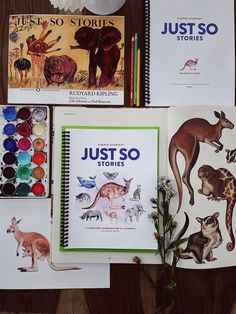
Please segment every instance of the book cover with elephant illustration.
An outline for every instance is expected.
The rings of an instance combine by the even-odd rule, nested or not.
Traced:
[[[70,111],[66,108],[56,108],[55,144],[59,147],[65,142],[66,147],[54,168],[57,173],[54,177],[54,196],[55,219],[53,235],[54,242],[52,255],[55,260],[65,259],[67,261],[88,260],[132,263],[132,257],[139,256],[143,263],[161,263],[160,257],[152,252],[155,248],[154,229],[146,217],[153,211],[150,198],[156,196],[157,176],[168,176],[173,182],[177,193],[171,202],[171,210],[177,222],[176,239],[188,238],[187,241],[175,247],[173,251],[179,258],[178,266],[185,268],[215,268],[235,265],[235,235],[236,225],[234,209],[236,201],[236,149],[235,145],[236,129],[236,112],[234,107],[200,107],[144,108],[132,111],[132,108],[108,109],[75,108]],[[65,238],[60,237],[60,220],[65,222]],[[69,180],[61,181],[60,173],[66,173],[70,169]],[[70,162],[63,165],[63,157]],[[65,217],[58,214],[65,209]],[[71,248],[80,247],[80,252]],[[69,146],[69,158],[66,152]],[[65,248],[60,251],[60,244]],[[58,148],[54,154],[59,155]],[[154,140],[157,134],[158,141]],[[73,144],[68,146],[68,141]],[[61,195],[65,203],[61,201]],[[67,207],[69,212],[67,217]],[[139,216],[135,216],[135,211]]]
[[[9,20],[9,42],[8,65],[8,103],[27,103],[27,99],[34,99],[34,103],[62,104],[107,105],[124,105],[124,44],[125,40],[124,25],[124,17],[120,16],[52,15],[35,15],[10,15]]]

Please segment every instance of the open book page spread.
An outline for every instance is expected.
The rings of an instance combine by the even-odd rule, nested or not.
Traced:
[[[150,199],[156,196],[156,181],[158,173],[166,168],[166,133],[167,113],[166,109],[158,109],[157,116],[154,109],[141,109],[136,111],[128,108],[124,109],[54,108],[55,139],[54,155],[58,157],[53,169],[54,183],[53,191],[54,195],[53,246],[52,258],[56,261],[63,259],[67,261],[74,261],[78,260],[90,262],[124,262],[131,263],[134,256],[141,254],[143,261],[147,263],[159,263],[159,257],[155,254],[157,246],[154,236],[154,227],[149,216],[153,210]],[[60,151],[55,147],[62,147],[62,152],[60,157]],[[60,229],[61,234],[59,243]]]
[[[50,212],[51,210],[50,199],[38,199],[37,201],[32,199],[20,199],[16,200],[10,199],[0,199],[1,214],[0,227],[1,232],[0,243],[2,250],[0,265],[1,271],[1,278],[0,285],[1,289],[49,289],[82,288],[105,288],[109,287],[109,265],[105,264],[101,265],[76,263],[71,264],[53,263],[50,256],[51,244],[51,223]]]
[[[153,106],[206,105],[232,106],[234,103],[234,74],[235,69],[234,42],[234,1],[214,0],[203,1],[183,0],[178,1],[172,0],[151,0],[149,5],[145,6],[149,9],[146,15],[147,20],[146,25],[151,26],[146,28],[146,51],[149,56],[146,60],[150,60],[146,64],[146,76],[149,77],[145,88],[146,98],[146,105]]]
[[[124,17],[106,16],[52,15],[42,15],[33,14],[29,15],[10,15],[9,20],[9,41],[8,64],[8,103],[28,103],[28,101],[36,103],[59,104],[124,105],[124,99]]]
[[[169,109],[168,122],[169,139],[168,143],[169,161],[169,176],[176,181],[178,194],[173,205],[173,212],[178,223],[177,237],[183,238],[188,237],[188,241],[184,243],[178,248],[180,257],[178,266],[185,268],[209,268],[235,266],[236,249],[235,244],[235,233],[236,227],[235,214],[236,192],[236,170],[235,166],[236,158],[236,112],[235,108],[225,107],[203,107],[200,111],[199,107],[187,108],[183,107]]]

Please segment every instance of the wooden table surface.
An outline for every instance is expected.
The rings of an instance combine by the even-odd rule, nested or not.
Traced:
[[[147,272],[154,280],[158,273],[158,266],[152,265],[124,265],[112,264],[111,269],[111,289],[92,289],[84,290],[80,289],[68,290],[23,290],[19,291],[13,290],[9,291],[5,290],[0,290],[0,312],[49,313],[57,313],[64,314],[68,313],[89,314],[155,314],[156,292],[147,278]],[[177,295],[173,313],[188,314],[234,314],[236,310],[233,305],[236,298],[236,267],[211,270],[177,270]],[[7,104],[7,64],[8,42],[8,15],[13,14],[64,14],[64,12],[53,8],[48,0],[0,0],[0,45],[1,49],[0,60],[0,104]],[[131,36],[137,31],[139,38],[139,45],[143,54],[144,48],[144,25],[143,0],[127,0],[125,4],[115,15],[125,15],[126,19],[125,27],[126,33],[125,49],[127,57],[125,61],[125,105],[128,106],[130,89],[129,82],[130,66],[129,61]],[[141,87],[141,99],[145,98]],[[5,254],[3,247],[0,254]],[[90,12],[82,11],[86,14]]]

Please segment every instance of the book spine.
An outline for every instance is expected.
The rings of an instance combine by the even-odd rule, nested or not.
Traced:
[[[145,0],[144,5],[144,12],[145,16],[144,20],[145,22],[144,26],[145,30],[145,50],[144,69],[144,78],[145,94],[144,92],[145,98],[145,105],[151,104],[150,103],[150,0]]]
[[[69,222],[69,184],[70,162],[70,132],[63,129],[62,133],[62,137],[61,158],[61,212],[60,234],[60,246],[63,247],[67,247],[68,245]]]

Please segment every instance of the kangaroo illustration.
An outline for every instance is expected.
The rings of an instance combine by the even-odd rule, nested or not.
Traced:
[[[70,270],[81,269],[78,267],[70,266],[60,267],[55,265],[50,259],[50,244],[46,237],[39,233],[33,232],[24,232],[20,230],[18,225],[22,219],[17,220],[14,216],[11,221],[11,224],[7,230],[7,233],[13,233],[15,238],[17,242],[16,256],[19,256],[19,250],[22,245],[23,249],[23,257],[31,256],[32,260],[32,267],[21,267],[17,269],[23,272],[38,272],[38,265],[37,261],[38,259],[42,261],[46,258],[48,264],[53,270],[58,271]]]
[[[120,208],[120,206],[114,206],[112,203],[113,199],[121,197],[122,197],[124,201],[125,198],[123,197],[128,193],[130,188],[130,184],[132,180],[132,178],[129,180],[123,179],[125,183],[125,185],[120,185],[116,183],[110,182],[103,185],[99,190],[92,204],[88,207],[82,208],[85,209],[90,209],[94,207],[98,202],[100,198],[107,198],[109,201],[109,208],[114,209]]]
[[[226,215],[225,220],[226,228],[230,237],[231,241],[227,243],[226,248],[228,251],[232,251],[235,246],[235,239],[234,234],[232,228],[232,220],[233,212],[236,201],[236,179],[231,173],[231,172],[224,168],[215,169],[208,165],[202,165],[198,170],[198,176],[202,181],[202,188],[198,190],[199,193],[209,197],[208,199],[217,201],[226,200]]]
[[[198,59],[195,58],[195,60],[187,60],[184,65],[183,68],[180,69],[180,71],[182,71],[187,67],[189,67],[189,70],[196,70],[196,66],[198,62]]]
[[[234,129],[234,124],[225,117],[225,114],[222,110],[221,113],[214,111],[215,116],[220,120],[215,124],[210,124],[207,120],[200,118],[193,118],[186,121],[182,124],[178,130],[171,139],[169,146],[169,162],[175,178],[177,185],[178,192],[179,198],[179,203],[177,213],[181,207],[183,190],[182,192],[182,180],[186,186],[188,190],[190,195],[190,199],[189,204],[192,205],[194,204],[194,192],[192,186],[190,182],[190,175],[191,171],[195,164],[199,156],[200,146],[199,142],[206,143],[216,148],[215,152],[217,153],[223,149],[223,144],[219,140],[222,134],[222,129],[226,128],[230,129]],[[184,156],[185,160],[185,169],[181,180],[180,174],[177,162],[177,153],[180,152]]]

